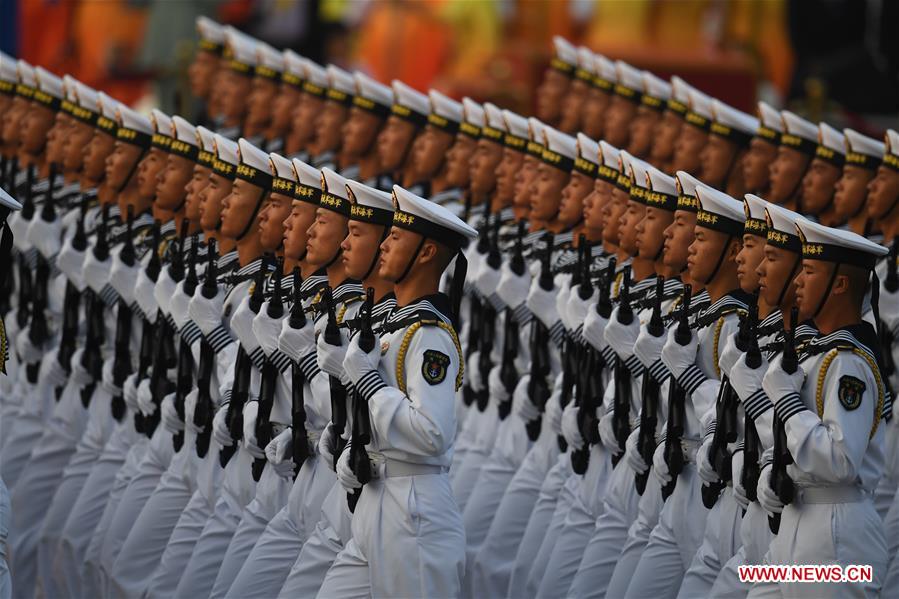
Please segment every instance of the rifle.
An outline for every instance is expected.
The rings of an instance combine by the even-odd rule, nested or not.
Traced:
[[[493,365],[491,358],[494,344],[496,311],[487,297],[481,307],[482,312],[480,320],[481,324],[481,333],[478,339],[479,343],[479,353],[478,368],[481,374],[482,388],[475,397],[479,411],[484,412],[489,402],[488,378]],[[494,222],[493,230],[494,234],[492,240],[488,233],[487,238],[489,247],[486,260],[487,266],[495,270],[499,270],[501,263],[501,256],[499,246],[499,234],[500,222],[499,213],[497,213]]]
[[[155,337],[155,329],[156,325],[147,318],[144,318],[142,329],[138,363],[137,379],[142,381],[148,377],[153,358]],[[161,241],[161,222],[156,220],[151,231],[152,239],[152,252],[145,270],[146,277],[155,282],[158,278],[161,267],[159,252]],[[152,436],[153,431],[149,429],[150,421],[138,410],[134,417],[134,425],[137,432]]]
[[[193,419],[194,423],[201,432],[197,435],[196,444],[196,453],[198,457],[204,458],[208,452],[212,430],[212,421],[214,410],[210,389],[215,361],[215,352],[204,336],[201,341],[197,380],[198,394]],[[200,292],[205,299],[213,299],[218,292],[217,285],[217,261],[216,242],[215,238],[209,238],[207,245],[207,266]]]
[[[75,352],[79,321],[79,309],[81,293],[74,284],[67,280],[66,285],[60,343],[57,355],[58,363],[66,373],[70,373],[71,368],[70,364],[72,356]],[[83,194],[80,209],[80,215],[71,244],[74,250],[83,252],[87,246],[87,240],[85,232],[85,223],[88,201],[88,196]],[[61,394],[61,387],[57,391],[57,401]]]
[[[744,423],[744,463],[741,475],[741,482],[750,501],[757,501],[757,486],[760,475],[759,458],[761,451],[761,445],[754,420],[746,413]],[[761,364],[762,357],[758,342],[757,329],[753,331],[749,339],[749,345],[747,349],[746,363],[748,368],[757,369]],[[758,322],[756,321],[756,329]]]
[[[248,398],[250,380],[251,376],[252,362],[242,344],[239,344],[237,354],[231,400],[227,408],[226,419],[230,435],[235,443],[222,447],[220,453],[220,464],[224,468],[237,450],[238,442],[242,438],[243,420],[242,410]],[[255,275],[254,286],[249,301],[249,308],[254,314],[258,314],[263,301],[263,293],[264,279],[268,261],[267,256],[263,256],[259,271]]]
[[[630,433],[630,411],[632,395],[631,380],[631,373],[622,359],[616,359],[614,370],[614,386],[615,384],[612,423],[615,438],[619,447],[623,448]],[[620,324],[629,325],[633,322],[634,316],[630,301],[631,270],[629,265],[624,268],[621,288],[618,298],[618,307],[617,320]],[[613,467],[617,464],[623,454],[622,452],[611,456]]]
[[[371,466],[365,446],[371,442],[371,425],[368,404],[360,393],[353,391],[353,421],[349,465],[361,484],[367,484],[372,478]],[[370,286],[366,291],[366,298],[360,309],[359,320],[360,320],[359,341],[360,348],[367,353],[374,349],[376,340],[372,328],[371,316],[374,303],[374,289]],[[348,507],[352,513],[361,494],[361,488],[347,495]]]
[[[333,465],[336,470],[339,457],[345,446],[345,441],[342,437],[347,421],[346,390],[338,377],[329,374],[331,406],[331,422],[332,432],[336,445]],[[321,300],[327,312],[327,323],[324,334],[326,343],[337,346],[342,343],[337,321],[332,291],[330,287],[326,287],[322,293]]]
[[[23,253],[20,252],[18,265],[20,285],[17,306],[17,323],[20,330],[24,330],[32,320],[32,305],[34,301],[35,288],[38,284],[32,279],[30,267]],[[34,165],[27,167],[26,176],[26,185],[24,190],[24,198],[20,214],[23,220],[30,221],[33,217],[35,209],[32,197],[32,192],[34,173]],[[28,380],[36,383],[36,373],[28,372]],[[32,381],[32,374],[35,376]]]
[[[50,335],[45,314],[48,300],[47,289],[51,273],[50,264],[43,255],[38,254],[32,296],[32,305],[30,319],[29,339],[35,347],[40,347],[49,340]],[[56,214],[53,203],[53,182],[56,177],[58,167],[56,163],[50,163],[49,182],[45,198],[39,218],[47,222],[52,222],[56,220]],[[38,378],[40,361],[26,365],[26,375],[29,382],[36,383]]]
[[[482,304],[477,294],[473,293],[469,297],[469,318],[468,341],[466,352],[466,363],[474,350],[478,346],[481,335],[481,319],[483,311]],[[478,238],[476,250],[480,255],[488,252],[489,248],[488,222],[489,212],[487,212],[478,227]],[[477,398],[467,380],[462,388],[463,401],[466,406],[470,406]],[[479,408],[481,412],[485,408]]]
[[[193,386],[193,378],[194,358],[189,343],[182,337],[179,344],[178,361],[174,406],[180,420],[185,423],[185,398],[190,392]],[[199,283],[196,268],[199,239],[196,233],[192,238],[187,264],[187,273],[184,278],[183,291],[188,297],[192,297]],[[183,446],[186,431],[182,430],[177,432],[172,436],[173,447],[176,452],[180,451]]]
[[[587,431],[580,429],[587,412],[593,408],[595,415],[595,404],[592,400],[593,386],[591,382],[592,377],[600,378],[601,360],[598,353],[589,345],[581,343],[572,343],[577,349],[578,354],[575,367],[577,372],[577,376],[575,401],[578,408],[577,416],[579,427],[584,443],[583,447],[573,450],[571,454],[572,469],[576,474],[583,475],[589,466],[590,446],[590,435]],[[577,292],[580,299],[584,301],[592,297],[593,291],[590,269],[591,247],[582,234],[579,241],[579,278]],[[605,292],[601,288],[600,297]]]
[[[272,439],[272,427],[270,419],[279,372],[276,366],[269,358],[265,358],[262,368],[257,418],[255,426],[256,439],[259,447],[264,449]],[[278,260],[275,272],[273,276],[274,289],[272,298],[268,304],[266,314],[270,319],[281,319],[284,314],[281,286],[283,266],[283,260]],[[252,474],[254,481],[259,481],[267,461],[265,457],[253,459],[252,468]]]
[[[519,344],[519,327],[512,314],[511,309],[507,308],[504,321],[503,352],[499,375],[504,387],[509,395],[509,399],[498,406],[500,420],[504,420],[511,411],[512,401],[511,397],[518,380],[518,373],[515,367],[515,359],[518,354]],[[520,277],[524,272],[525,266],[523,255],[523,239],[525,231],[525,220],[518,223],[516,242],[510,261],[510,270]]]
[[[667,499],[675,489],[677,478],[683,470],[685,463],[685,458],[681,442],[684,431],[686,416],[686,393],[673,376],[669,382],[668,417],[666,424],[666,436],[664,450],[664,456],[672,480],[661,489],[663,501]],[[675,341],[682,346],[686,345],[690,342],[692,335],[689,325],[689,319],[692,289],[691,284],[684,285],[682,308],[679,315],[679,320],[675,334]]]
[[[788,447],[784,421],[775,414],[773,425],[774,440],[773,449],[773,460],[770,478],[770,486],[784,505],[792,504],[795,494],[795,484],[787,472],[787,467],[794,462]],[[798,307],[793,307],[791,311],[791,320],[789,329],[785,329],[784,349],[781,366],[785,373],[791,374],[795,373],[799,366],[795,339],[798,317]],[[773,534],[777,534],[780,524],[781,514],[771,514],[769,518],[769,527]]]
[[[95,382],[102,376],[102,357],[100,351],[105,335],[105,324],[103,316],[104,306],[102,299],[95,292],[87,290],[85,304],[87,325],[85,347],[82,357],[81,364],[90,375]],[[103,206],[101,223],[98,228],[97,239],[93,249],[94,256],[97,260],[104,261],[109,257],[109,249],[107,237],[109,213],[109,204]],[[88,409],[96,383],[92,382],[80,390],[80,395],[83,406]]]
[[[299,472],[300,468],[310,455],[310,450],[307,432],[305,427],[306,417],[304,402],[304,394],[305,376],[298,364],[295,361],[292,365],[292,398],[291,411],[292,447],[295,477]],[[301,274],[299,266],[295,266],[293,272],[293,303],[288,322],[289,326],[295,330],[303,328],[306,324],[306,316],[302,304],[301,283],[302,285]]]
[[[658,422],[658,403],[661,383],[651,376],[648,371],[644,373],[641,392],[640,430],[638,434],[637,448],[642,458],[646,464],[651,465],[656,445],[655,432]],[[661,337],[665,332],[661,311],[664,291],[664,277],[658,276],[656,282],[656,287],[652,314],[646,331],[655,338]],[[649,474],[649,468],[644,473],[635,473],[635,489],[641,497],[645,490]]]
[[[533,318],[530,343],[531,347],[531,358],[530,379],[528,385],[528,395],[539,411],[541,416],[525,424],[529,440],[534,441],[539,437],[542,419],[542,414],[545,409],[545,405],[551,393],[546,379],[549,373],[550,361],[548,352],[549,332],[546,326],[537,318]],[[554,284],[551,269],[551,261],[554,237],[552,233],[545,233],[544,238],[546,246],[544,251],[541,255],[541,269],[538,282],[541,288],[547,291],[552,290]]]
[[[131,336],[132,312],[131,308],[120,297],[117,307],[117,317],[114,347],[113,382],[120,390],[127,376],[131,374],[130,340]],[[127,205],[126,233],[123,247],[120,253],[120,258],[125,265],[133,267],[135,263],[135,253],[132,236],[133,216],[133,206]],[[111,398],[111,411],[114,418],[120,422],[124,418],[126,411],[126,406],[121,392]]]
[[[896,372],[897,366],[892,354],[891,348],[895,342],[895,337],[891,329],[880,322],[877,327],[883,352],[883,380],[887,383]],[[891,293],[895,293],[899,288],[899,253],[899,236],[895,236],[893,240],[887,260],[887,272],[883,284],[885,290]]]

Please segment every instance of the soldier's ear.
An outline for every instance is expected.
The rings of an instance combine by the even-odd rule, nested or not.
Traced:
[[[431,263],[435,260],[438,254],[436,241],[435,243],[433,240],[427,239],[419,252],[418,259],[421,264]]]
[[[850,291],[850,278],[848,275],[840,274],[835,278],[831,293],[833,295],[844,295]]]

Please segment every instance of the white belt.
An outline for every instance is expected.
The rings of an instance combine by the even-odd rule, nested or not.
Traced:
[[[369,457],[375,467],[378,471],[381,478],[389,478],[444,474],[449,471],[449,467],[445,466],[428,464],[418,464],[396,460],[386,459],[382,454],[371,452]]]
[[[855,503],[860,502],[866,499],[867,495],[862,489],[856,486],[823,486],[819,487],[799,487],[797,497],[800,503],[811,504],[836,504]]]

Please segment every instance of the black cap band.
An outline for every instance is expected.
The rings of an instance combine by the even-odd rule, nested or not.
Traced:
[[[53,111],[59,111],[61,104],[61,99],[39,89],[35,89],[33,93],[32,100],[41,104]]]
[[[806,241],[802,243],[801,249],[803,259],[818,260],[850,265],[869,270],[873,269],[876,261],[877,257],[872,254],[862,251],[849,248],[843,246],[820,243],[810,243]]]
[[[802,252],[802,242],[798,235],[777,230],[769,227],[766,233],[766,241],[770,245],[796,253]]]
[[[230,70],[240,75],[248,77],[252,77],[255,70],[253,66],[243,63],[233,58],[228,61],[228,66]]]
[[[882,161],[881,157],[877,157],[857,152],[850,151],[846,155],[845,160],[845,164],[862,168],[867,170],[876,171]]]
[[[196,162],[199,152],[199,148],[196,146],[174,138],[171,141],[169,148],[169,152],[174,155],[180,156]]]
[[[504,144],[504,139],[505,133],[501,130],[492,127],[486,124],[481,130],[481,138],[491,141],[500,145]]]
[[[480,138],[481,132],[481,128],[466,121],[463,121],[459,127],[459,132],[464,134],[469,137],[476,140]]]
[[[752,235],[764,238],[767,238],[768,228],[767,222],[764,219],[750,218],[745,219],[743,235]]]
[[[693,111],[688,110],[685,116],[685,122],[704,131],[709,131],[711,127],[711,120]]]
[[[353,95],[344,92],[335,88],[328,88],[326,91],[326,99],[346,106],[351,106],[353,102]]]
[[[217,158],[215,158],[212,167],[214,173],[231,181],[235,180],[236,169],[235,165]]]
[[[884,156],[882,164],[887,167],[895,171],[899,171],[899,156],[888,152]]]
[[[700,209],[700,205],[698,199],[694,196],[683,194],[679,194],[677,197],[677,209],[694,213],[698,213]]]
[[[432,112],[428,115],[427,124],[453,135],[460,129],[460,123]]]
[[[212,169],[214,168],[215,157],[214,153],[205,150],[199,149],[198,150],[196,162],[202,166]]]
[[[352,105],[366,111],[376,115],[382,118],[386,118],[390,113],[390,107],[379,103],[360,95],[354,95],[352,101]]]
[[[793,149],[809,156],[815,156],[817,148],[817,143],[801,137],[787,133],[782,133],[780,136],[780,144]]]
[[[224,49],[224,45],[220,43],[205,39],[201,38],[198,42],[198,49],[204,51],[212,53],[217,55],[221,55]]]
[[[17,83],[15,87],[15,94],[26,99],[31,100],[36,90],[32,87],[21,83]]]
[[[260,77],[274,81],[279,81],[281,78],[281,73],[270,67],[261,64],[255,66],[254,72],[255,76]]]
[[[638,104],[640,103],[642,94],[638,91],[629,87],[619,83],[614,86],[614,94],[630,101]]]
[[[152,136],[148,134],[125,127],[118,127],[116,133],[116,139],[120,141],[146,149],[152,145]]]
[[[350,212],[349,216],[350,220],[389,227],[393,222],[393,211],[384,209],[361,205],[357,203],[353,203],[350,207]]]
[[[744,221],[737,221],[717,214],[700,209],[697,213],[697,226],[699,226],[713,230],[735,237],[743,235]]]
[[[67,100],[63,100],[59,109],[70,115],[77,120],[91,126],[95,126],[97,121],[98,114],[95,112],[84,108],[77,104]]]
[[[169,136],[158,133],[154,133],[151,138],[151,146],[166,152],[170,152],[171,146],[173,139]]]
[[[272,181],[271,188],[272,193],[276,193],[287,196],[293,196],[295,183],[293,180],[284,178],[278,176],[274,176]]]
[[[604,164],[600,164],[597,169],[598,178],[603,180],[609,183],[614,184],[617,182],[618,172],[617,170]]]
[[[286,70],[281,74],[281,81],[297,89],[302,90],[304,80],[299,76]]]
[[[270,173],[254,167],[241,163],[235,168],[235,177],[257,186],[265,190],[271,190],[272,182],[273,177]]]
[[[7,95],[14,95],[15,91],[15,83],[3,80],[0,80],[0,93]]]
[[[404,105],[395,103],[391,107],[391,114],[412,123],[418,127],[424,126],[427,121],[427,115],[424,115]]]
[[[675,98],[671,98],[667,100],[666,105],[667,109],[680,115],[685,116],[688,111],[688,106],[684,103],[680,101]]]
[[[350,204],[349,200],[333,194],[323,191],[320,196],[319,205],[322,208],[339,214],[346,217],[350,217]]]
[[[392,223],[393,225],[419,234],[427,238],[433,239],[451,248],[457,249],[463,247],[466,242],[466,238],[462,235],[416,215],[397,209],[393,214]]]
[[[574,77],[575,66],[568,63],[557,57],[553,57],[550,63],[550,67],[555,70],[563,74],[568,77]]]
[[[711,133],[720,137],[723,137],[741,147],[748,147],[752,138],[751,134],[745,132],[723,124],[716,121],[711,123],[710,130]]]
[[[598,174],[598,166],[597,164],[579,156],[575,159],[574,163],[573,170],[583,175],[593,179],[597,178]]]
[[[320,204],[321,193],[321,189],[298,182],[294,184],[294,199],[317,206]]]
[[[645,106],[657,111],[662,112],[666,109],[666,101],[660,98],[659,98],[645,93],[641,95],[640,102],[641,105]]]
[[[302,87],[302,91],[311,95],[318,97],[324,97],[326,89],[308,80],[303,82]]]
[[[676,195],[673,195],[651,190],[644,190],[643,198],[646,205],[648,207],[658,208],[672,213],[678,209],[678,199]]]
[[[571,159],[547,148],[543,148],[541,156],[542,161],[547,164],[565,172],[569,174],[572,169],[575,162]]]
[[[781,133],[774,129],[763,125],[759,125],[755,137],[774,145],[779,145]]]
[[[845,162],[845,155],[823,145],[819,144],[816,149],[815,157],[829,163],[838,168],[842,168]]]

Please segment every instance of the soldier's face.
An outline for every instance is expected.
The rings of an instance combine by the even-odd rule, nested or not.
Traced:
[[[769,168],[769,189],[768,200],[775,203],[783,203],[789,200],[798,189],[800,182],[810,158],[790,147],[780,146],[777,151],[777,155]]]
[[[796,290],[795,282],[796,276],[800,269],[801,262],[800,255],[772,245],[764,245],[764,257],[757,268],[757,272],[759,288],[759,297],[767,304],[771,306],[777,306],[783,294],[782,302],[785,307],[793,304]],[[784,292],[785,287],[789,288]]]
[[[680,272],[686,267],[688,258],[689,248],[693,241],[696,221],[696,214],[685,210],[676,210],[673,223],[665,229],[664,236],[663,264],[676,272]]]
[[[661,119],[661,113],[647,106],[641,106],[637,108],[635,116],[631,121],[629,125],[629,142],[627,151],[637,157],[644,158],[649,155],[652,146],[653,134],[657,124]]]
[[[252,79],[229,70],[222,75],[221,95],[220,93],[221,110],[226,122],[239,124],[243,119],[247,111],[247,100],[250,92]]]
[[[307,252],[306,259],[309,264],[319,267],[323,266],[333,259],[339,250],[341,242],[346,237],[348,219],[332,211],[318,208],[316,212],[316,218],[308,230]]]
[[[218,69],[220,60],[219,56],[205,51],[198,51],[188,69],[189,82],[192,94],[197,98],[204,99],[208,97],[210,90],[213,77]]]
[[[73,119],[63,147],[62,165],[65,171],[71,173],[76,173],[81,171],[84,165],[85,149],[92,141],[94,134],[94,129],[85,123]]]
[[[46,153],[46,158],[48,162],[62,165],[64,159],[66,143],[71,133],[73,123],[73,119],[68,115],[62,112],[57,112],[54,123],[47,134]]]
[[[235,179],[232,185],[230,194],[223,200],[221,215],[221,233],[225,238],[238,239],[246,231],[252,231],[254,224],[258,224],[256,208],[263,199],[263,190],[257,186],[240,179]]]
[[[258,219],[260,235],[260,244],[265,252],[274,252],[280,248],[283,242],[284,234],[284,223],[292,211],[292,198],[281,194],[272,193],[267,200],[260,211]]]
[[[179,209],[184,202],[187,192],[186,187],[190,181],[193,174],[194,163],[185,157],[169,154],[166,158],[165,166],[156,175],[155,202],[160,209],[174,211]]]
[[[627,202],[625,210],[619,221],[619,240],[618,245],[621,250],[632,256],[637,255],[637,226],[643,218],[645,214],[646,208],[643,204],[631,200]]]
[[[114,141],[114,151],[107,158],[105,162],[105,172],[106,182],[112,189],[121,189],[126,184],[134,166],[140,158],[142,149],[136,146],[119,141]]]
[[[202,229],[207,232],[211,232],[217,230],[221,223],[221,216],[224,199],[230,195],[232,188],[232,181],[219,175],[210,173],[208,185],[200,192],[199,197],[200,224]]]
[[[273,138],[284,136],[289,130],[294,107],[300,102],[300,91],[295,87],[288,84],[282,83],[272,105],[270,130]]]
[[[845,220],[857,214],[861,209],[866,197],[867,185],[875,174],[869,170],[848,164],[844,166],[842,174],[835,187],[834,202],[835,215],[841,220]]]
[[[185,217],[193,223],[199,223],[201,218],[201,195],[209,184],[211,170],[196,163],[193,167],[191,177],[185,188],[186,195],[185,200]]]
[[[728,246],[731,242],[725,234],[697,225],[694,229],[694,241],[689,245],[687,265],[690,276],[694,281],[709,283],[715,273],[715,269],[723,252],[730,252],[731,250]],[[723,260],[729,260],[726,256]]]
[[[568,183],[562,190],[562,197],[559,209],[558,220],[565,225],[566,228],[571,227],[581,221],[584,211],[584,198],[593,191],[593,179],[578,172],[572,172]]]
[[[305,257],[308,238],[308,231],[316,216],[316,208],[313,204],[294,200],[292,204],[291,212],[284,222],[283,244],[285,257],[295,260],[301,260]]]
[[[255,135],[265,129],[271,121],[272,109],[272,103],[278,89],[277,83],[264,77],[253,77],[250,94],[247,100],[247,113],[244,125],[246,130],[244,135]]]
[[[15,96],[8,110],[3,114],[2,129],[2,136],[5,148],[11,150],[15,151],[18,147],[21,137],[21,121],[27,110],[29,103],[27,100],[19,96]]]
[[[88,181],[99,182],[104,176],[104,171],[106,167],[107,158],[112,154],[116,145],[115,139],[110,135],[99,130],[94,130],[90,141],[83,149],[83,175]]]
[[[708,136],[705,131],[694,126],[689,126],[683,125],[680,129],[679,135],[675,143],[672,167],[673,171],[683,170],[694,175],[698,174],[700,167],[700,163],[699,156],[707,141]]]
[[[570,134],[575,134],[581,127],[581,120],[583,107],[587,96],[589,87],[587,83],[579,79],[575,79],[571,83],[567,92],[562,100],[561,115],[559,125],[559,129],[564,132]]]
[[[341,257],[347,277],[360,280],[368,274],[379,248],[382,238],[383,226],[351,220],[348,224],[348,233],[341,245],[342,253]]]
[[[470,180],[469,162],[476,149],[476,141],[467,135],[459,133],[456,137],[455,142],[446,154],[446,175],[447,183],[451,186],[463,188],[467,188]]]
[[[23,151],[29,154],[35,155],[40,153],[44,148],[47,141],[47,135],[55,121],[55,113],[46,107],[33,101],[26,114],[22,124],[20,146]]]
[[[627,147],[629,142],[629,126],[635,115],[637,110],[636,104],[616,94],[612,99],[609,107],[604,116],[605,118],[603,129],[604,139],[610,144],[617,147]]]
[[[388,281],[395,282],[401,278],[408,267],[410,260],[418,260],[421,254],[415,257],[415,251],[422,238],[419,234],[394,226],[380,247],[381,251],[379,262],[379,276]],[[427,246],[426,242],[422,249]]]
[[[337,150],[340,146],[341,140],[341,130],[348,114],[348,110],[346,106],[340,103],[333,101],[328,101],[324,103],[324,109],[316,121],[315,138],[315,153],[321,153],[327,151]]]
[[[795,280],[796,290],[796,304],[799,309],[799,321],[807,320],[814,317],[819,305],[823,303],[834,265],[825,261],[803,259],[800,271]]]
[[[683,124],[683,120],[677,113],[667,109],[663,114],[662,118],[658,121],[654,129],[649,161],[660,168],[664,168],[672,158],[675,147],[675,142],[681,130]]]
[[[316,115],[322,110],[323,101],[320,97],[305,93],[300,93],[300,103],[293,109],[290,133],[286,139],[285,149],[286,153],[292,153],[305,149],[315,136]]]
[[[496,186],[494,198],[500,205],[505,206],[512,204],[515,194],[515,186],[517,174],[521,168],[524,158],[524,154],[510,148],[504,148],[502,158],[496,170]]]
[[[454,137],[450,134],[429,124],[417,139],[412,150],[413,159],[412,164],[415,171],[415,180],[427,180],[433,178],[445,161],[447,152],[454,141]]]
[[[769,168],[777,154],[777,146],[757,138],[753,138],[750,143],[749,150],[744,156],[741,165],[745,185],[747,189],[755,193],[761,193],[765,191],[769,182]]]
[[[582,110],[581,129],[587,136],[597,140],[602,138],[604,121],[604,115],[610,103],[610,98],[609,94],[595,87],[591,87],[584,102]]]
[[[666,229],[673,221],[673,213],[656,207],[646,206],[644,218],[636,226],[636,243],[637,253],[640,258],[648,260],[655,260],[663,249],[664,241],[664,233]]]
[[[603,216],[605,206],[608,202],[611,191],[608,187],[608,183],[599,179],[594,182],[593,191],[587,195],[584,200],[584,227],[592,233],[591,239],[601,239],[604,226],[604,220]]]
[[[495,190],[496,182],[496,169],[501,159],[503,150],[502,146],[492,141],[479,139],[476,150],[470,164],[470,184],[472,192],[476,194],[488,194]]]
[[[539,162],[534,156],[526,155],[523,160],[520,168],[515,174],[513,196],[513,206],[516,219],[521,219],[528,218],[530,211],[530,199],[533,182],[537,174]]]
[[[758,268],[764,257],[764,251],[766,246],[765,239],[754,235],[747,234],[743,236],[743,244],[736,257],[737,273],[741,289],[748,293],[754,292],[759,286],[759,277]]]
[[[168,155],[158,148],[151,148],[138,165],[137,172],[138,194],[142,199],[151,199],[155,196],[158,181],[157,178],[166,166]],[[183,183],[181,188],[183,192]]]
[[[530,197],[530,218],[537,220],[549,221],[556,217],[561,200],[561,194],[562,190],[569,180],[569,174],[548,164],[541,162],[537,168],[537,174],[532,185],[532,191]]]
[[[711,134],[700,154],[700,178],[710,186],[723,188],[736,157],[737,147],[725,138],[718,135]]]
[[[373,113],[354,106],[349,110],[349,117],[343,125],[341,133],[342,137],[341,147],[344,152],[353,157],[360,157],[370,152],[382,122],[381,118]]]
[[[619,231],[621,218],[627,208],[629,199],[629,195],[616,187],[612,189],[609,199],[604,206],[603,219],[604,224],[603,231],[603,241],[617,247],[619,244]]]
[[[878,169],[876,176],[870,181],[867,187],[867,201],[866,206],[868,217],[879,219],[888,215],[899,201],[899,172],[888,167],[881,165]]]
[[[536,102],[537,118],[548,124],[553,125],[559,121],[563,97],[569,90],[571,79],[553,68],[548,68],[541,83],[536,92]]]
[[[392,114],[387,120],[386,124],[378,136],[377,141],[377,151],[382,168],[387,172],[397,171],[403,164],[416,132],[415,125]]]
[[[834,197],[834,188],[841,175],[841,170],[832,164],[819,158],[814,158],[811,163],[802,181],[802,208],[804,213],[818,215],[830,205]]]

